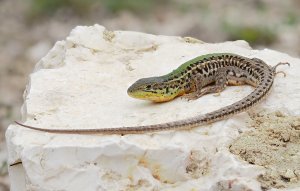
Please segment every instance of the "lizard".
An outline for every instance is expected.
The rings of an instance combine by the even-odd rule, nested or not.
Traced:
[[[158,124],[110,128],[90,129],[56,129],[35,127],[23,124],[19,122],[15,121],[18,125],[31,129],[41,131],[52,133],[83,134],[134,134],[170,130],[185,130],[219,121],[230,117],[238,113],[248,110],[256,105],[264,99],[270,92],[276,74],[281,72],[276,72],[276,68],[280,65],[291,65],[287,62],[281,62],[272,67],[266,64],[263,60],[256,58],[249,58],[239,55],[231,53],[215,53],[199,56],[186,62],[171,72],[165,75],[154,77],[143,78],[138,80],[129,87],[127,91],[128,95],[134,98],[146,100],[150,100],[156,102],[166,102],[180,96],[186,97],[189,100],[197,99],[206,94],[213,93],[218,94],[225,89],[227,85],[249,85],[254,87],[254,90],[246,97],[232,104],[202,115],[198,115],[185,119]]]

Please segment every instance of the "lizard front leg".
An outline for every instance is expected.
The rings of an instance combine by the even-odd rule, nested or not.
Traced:
[[[201,77],[198,77],[194,79],[195,87],[195,91],[188,94],[184,95],[184,99],[185,98],[189,100],[193,100],[197,99],[206,94],[213,93],[217,93],[218,96],[222,90],[223,91],[225,89],[227,80],[225,74],[224,76],[224,72],[220,72],[216,77],[216,81],[214,85],[210,85],[205,87],[203,87],[203,81],[201,81]]]

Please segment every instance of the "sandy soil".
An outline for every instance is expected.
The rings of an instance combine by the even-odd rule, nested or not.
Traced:
[[[232,153],[237,155],[242,159],[252,164],[262,166],[265,168],[265,172],[256,178],[262,185],[262,189],[275,188],[291,188],[300,186],[300,141],[300,116],[287,116],[278,111],[271,113],[263,112],[250,115],[252,119],[249,125],[255,129],[244,133],[231,144],[229,148]]]

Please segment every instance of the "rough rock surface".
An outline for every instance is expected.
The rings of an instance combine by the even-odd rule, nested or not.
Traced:
[[[181,119],[215,110],[239,100],[251,92],[252,88],[247,86],[229,87],[219,96],[208,95],[190,102],[180,98],[168,103],[156,104],[130,98],[126,93],[127,87],[139,78],[165,74],[174,69],[184,62],[202,54],[217,52],[230,52],[249,57],[257,57],[272,65],[282,62],[291,62],[291,67],[279,67],[288,74],[285,78],[279,75],[276,79],[271,93],[266,100],[249,112],[254,113],[279,111],[288,116],[300,116],[300,81],[299,77],[300,67],[300,60],[272,50],[252,50],[245,41],[228,42],[216,44],[206,44],[191,38],[161,36],[125,31],[109,31],[98,25],[89,27],[76,27],[65,41],[57,42],[53,48],[37,65],[24,94],[24,104],[22,110],[22,116],[27,125],[49,128],[99,128],[159,123]],[[44,133],[26,129],[11,124],[6,133],[9,156],[8,164],[16,164],[9,168],[12,191],[33,190],[68,190],[72,191],[81,190],[199,190],[261,190],[261,187],[274,189],[272,184],[262,182],[267,166],[251,162],[241,155],[239,148],[245,145],[236,143],[243,134],[255,129],[248,123],[253,115],[244,112],[229,119],[187,131],[172,131],[135,135],[73,135]],[[300,178],[296,172],[291,184],[284,185],[279,189],[296,190]],[[299,151],[293,157],[299,157]]]
[[[244,133],[235,140],[230,146],[230,151],[233,153],[241,156],[241,158],[252,164],[260,165],[265,167],[266,171],[257,178],[262,183],[262,187],[267,189],[273,187],[277,188],[294,187],[300,187],[300,116],[284,116],[281,112],[267,113],[263,110],[262,112],[250,115],[252,119],[250,124],[254,129]]]

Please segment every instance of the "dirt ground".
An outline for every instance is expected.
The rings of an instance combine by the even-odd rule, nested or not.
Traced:
[[[300,141],[300,116],[286,116],[279,112],[268,113],[266,112],[260,112],[262,113],[250,114],[252,121],[250,122],[250,126],[255,129],[244,133],[240,136],[231,144],[229,148],[232,153],[237,155],[242,159],[252,164],[262,166],[265,168],[265,172],[256,178],[261,184],[263,189],[276,188],[291,188],[300,186]]]
[[[169,0],[163,3],[157,0],[149,1],[130,1],[124,1],[114,0],[108,1],[102,0],[92,5],[71,3],[67,0],[65,4],[50,4],[44,0],[37,1],[33,0],[24,1],[20,0],[0,0],[0,130],[0,190],[9,190],[9,181],[7,176],[6,159],[7,154],[4,139],[4,131],[12,121],[20,118],[20,108],[23,101],[22,95],[26,84],[36,62],[43,57],[56,41],[64,39],[69,33],[71,29],[78,25],[90,25],[97,23],[105,26],[110,30],[126,30],[139,31],[156,34],[187,36],[197,38],[205,42],[220,42],[228,40],[246,39],[254,48],[272,48],[296,56],[300,56],[300,14],[299,10],[300,4],[298,0],[279,0],[215,1],[207,0],[201,1],[191,0],[187,1]],[[295,181],[295,178],[266,172],[259,179],[266,187],[274,185],[267,180],[272,180],[274,176],[282,176],[283,180],[274,186],[290,184],[288,180]],[[287,142],[277,144],[289,144],[292,138]],[[245,160],[252,160],[250,154]],[[265,158],[258,165],[264,165]],[[268,133],[258,131],[254,133]],[[251,162],[258,164],[257,160]]]

